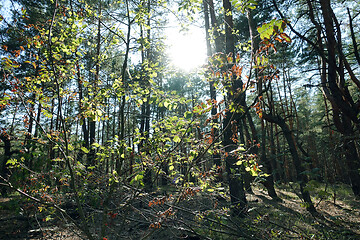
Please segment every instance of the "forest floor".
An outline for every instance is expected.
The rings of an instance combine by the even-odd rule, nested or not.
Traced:
[[[317,214],[313,215],[307,212],[299,197],[295,194],[296,190],[292,188],[281,186],[276,189],[281,201],[275,201],[269,198],[265,190],[260,187],[254,187],[254,194],[247,194],[249,205],[248,215],[244,218],[235,220],[230,223],[226,218],[215,217],[212,225],[205,221],[196,222],[195,215],[191,216],[184,214],[178,216],[178,222],[182,221],[184,225],[194,232],[185,231],[181,227],[170,228],[169,224],[157,229],[150,229],[148,223],[139,221],[128,222],[129,226],[125,228],[126,234],[118,235],[110,235],[105,239],[155,239],[159,240],[172,239],[345,239],[360,239],[360,202],[353,197],[348,186],[338,185],[327,188],[323,185],[313,191],[317,193],[313,200],[317,210]],[[29,217],[22,214],[23,210],[18,205],[19,196],[13,196],[9,198],[0,198],[0,239],[51,239],[77,240],[81,238],[78,232],[74,231],[72,227],[55,220],[45,221],[41,213],[35,214]],[[190,212],[197,212],[207,204],[211,205],[213,203],[202,201],[201,194],[178,208],[186,208]],[[139,205],[136,209],[145,212],[150,208],[145,205]],[[221,224],[229,226],[234,225],[234,231],[227,229],[222,229]],[[216,223],[220,223],[220,227],[215,227]],[[207,208],[213,210],[213,205]]]

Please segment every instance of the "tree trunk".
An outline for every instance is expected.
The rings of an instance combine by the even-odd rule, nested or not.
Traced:
[[[117,172],[120,176],[121,170],[124,159],[121,155],[121,154],[125,152],[124,144],[123,141],[125,141],[125,111],[124,113],[126,102],[126,98],[125,94],[123,94],[119,102],[119,117],[118,121],[119,129],[118,128],[119,135],[119,140],[121,145],[120,148],[120,156],[116,156],[115,168]],[[125,52],[124,59],[121,70],[121,79],[125,88],[126,88],[127,84],[126,78],[127,74],[127,65],[129,56],[130,48],[131,27],[132,21],[130,15],[129,4],[128,0],[125,1],[126,4],[127,20],[127,32],[125,44],[126,46]],[[124,92],[126,90],[124,89],[123,89]]]
[[[150,116],[151,112],[150,103],[150,94],[146,94],[148,95],[144,96],[147,100],[142,107],[142,115],[141,119],[142,123],[140,130],[143,129],[140,133],[144,139],[138,148],[142,150],[140,151],[145,151],[147,156],[149,154],[149,150],[148,141],[150,134]],[[142,46],[142,62],[145,66],[145,70],[143,70],[144,75],[142,76],[143,80],[144,88],[149,88],[150,85],[148,69],[151,62],[153,62],[151,54],[151,47],[148,47],[145,52],[145,46]],[[153,187],[152,172],[152,166],[151,164],[146,167],[143,180],[145,185],[146,190],[150,191]],[[148,16],[147,23],[148,29],[147,27],[146,38],[149,43],[151,39],[150,23],[151,25],[150,18],[150,13],[151,7],[150,0],[147,0],[147,10]],[[143,26],[139,26],[141,27],[141,35],[143,35]]]
[[[225,157],[226,169],[228,176],[229,185],[232,209],[234,215],[243,216],[246,210],[247,202],[245,195],[243,183],[243,177],[239,170],[234,168],[237,159],[231,152],[237,148],[237,144],[232,141],[234,132],[232,130],[237,121],[242,121],[238,117],[239,114],[231,111],[230,107],[231,103],[235,106],[245,106],[245,97],[243,92],[237,92],[242,90],[243,85],[241,80],[236,78],[234,73],[232,79],[230,79],[232,88],[228,89],[227,98],[227,109],[223,123],[224,133],[224,139],[223,143],[225,148]],[[223,0],[223,5],[225,13],[225,22],[226,54],[235,57],[235,41],[233,33],[233,24],[231,8],[231,4],[229,0]],[[231,69],[233,63],[228,63],[228,69]]]
[[[344,133],[343,140],[344,145],[343,147],[344,149],[344,153],[346,161],[348,168],[348,174],[352,190],[354,194],[357,198],[360,198],[360,177],[359,173],[360,169],[360,160],[356,147],[356,142],[355,144],[356,138],[352,128],[350,119],[345,116],[343,116]]]
[[[218,122],[218,120],[216,116],[217,114],[216,90],[214,83],[214,81],[211,77],[209,71],[208,73],[207,71],[206,76],[209,80],[210,93],[210,97],[212,105],[211,114],[211,119],[212,123],[216,125]],[[208,2],[204,0],[203,1],[204,14],[205,24],[206,44],[207,48],[207,56],[210,57],[212,56],[212,51],[210,41],[210,36],[209,32],[210,30],[209,13],[209,9]],[[221,157],[218,151],[215,151],[212,156],[213,161],[214,163],[217,167],[221,167]],[[218,137],[218,129],[213,127],[211,130],[211,136],[213,140],[217,139]],[[221,181],[221,178],[217,180]]]
[[[88,131],[86,118],[84,117],[83,110],[82,102],[83,98],[83,94],[82,81],[80,69],[79,64],[77,64],[77,77],[78,89],[79,97],[78,108],[81,125],[82,133],[83,137],[82,146],[88,149],[90,144],[89,143],[89,133]],[[77,155],[77,160],[82,163],[83,162],[82,159],[84,154],[85,153],[81,150],[80,149]]]
[[[98,17],[97,30],[97,42],[95,60],[95,76],[92,88],[95,94],[97,91],[100,74],[100,63],[101,35],[101,18],[102,10],[101,1],[99,1]],[[96,142],[96,123],[95,119],[91,118],[89,120],[89,144],[90,144],[89,148],[90,151],[88,155],[88,164],[93,167],[96,163],[95,162],[95,150],[92,146],[92,144]],[[96,109],[95,104],[92,110],[96,112]]]
[[[13,139],[3,128],[0,133],[0,139],[4,144],[4,153],[3,162],[2,162],[0,175],[4,178],[6,179],[10,176],[7,175],[10,173],[6,165],[8,160],[10,160],[11,156],[16,153],[20,153],[19,152],[18,150],[14,151],[11,151],[12,146],[11,144],[11,140]],[[3,185],[0,185],[0,192],[3,197],[6,197],[8,193],[7,191],[7,187]]]
[[[217,53],[222,51],[222,46],[220,36],[218,30],[218,24],[216,18],[214,6],[213,0],[208,0],[210,17],[211,21],[211,26],[212,26],[215,45],[215,52],[217,52]]]
[[[278,199],[278,197],[275,191],[272,173],[272,167],[269,160],[266,155],[266,135],[265,124],[263,119],[261,119],[261,148],[260,161],[265,167],[265,171],[269,176],[265,178],[265,180],[263,183],[267,190],[270,197],[274,199]],[[252,13],[250,9],[248,9],[247,12],[247,18],[248,22],[251,41],[252,52],[252,56],[253,60],[251,61],[254,61],[256,53],[257,52],[259,48],[259,44],[257,38],[256,40],[255,31],[255,24],[253,18]],[[257,68],[254,68],[255,74],[255,80],[258,81],[258,92],[261,97],[262,93],[262,79],[259,75],[258,70]]]
[[[288,144],[289,149],[292,156],[295,169],[296,173],[297,180],[300,181],[300,190],[304,201],[307,205],[306,207],[309,212],[316,212],[315,208],[313,204],[308,190],[305,188],[308,181],[306,175],[303,174],[304,170],[301,163],[300,157],[299,157],[294,137],[289,127],[286,123],[284,119],[279,116],[274,116],[267,114],[263,113],[263,118],[268,121],[277,124],[282,130],[285,138]]]

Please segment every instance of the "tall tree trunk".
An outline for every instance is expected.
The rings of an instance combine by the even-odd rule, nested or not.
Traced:
[[[274,186],[274,183],[272,173],[272,167],[270,161],[266,155],[266,132],[264,119],[261,119],[261,147],[260,162],[265,165],[265,170],[266,172],[269,176],[265,178],[265,180],[263,183],[267,190],[270,197],[274,199],[278,199]],[[248,22],[251,41],[252,52],[253,62],[255,59],[255,55],[259,48],[259,44],[257,38],[256,40],[255,31],[255,24],[253,19],[252,12],[249,8],[247,11],[247,18]],[[255,78],[257,82],[258,80],[258,90],[259,96],[261,96],[263,91],[262,86],[263,85],[261,76],[259,76],[258,69],[256,68],[254,69],[255,73]]]
[[[220,35],[218,29],[218,24],[216,18],[214,5],[213,0],[208,0],[209,9],[210,17],[211,21],[212,33],[214,37],[215,47],[215,52],[221,52],[222,50],[222,40],[220,39]]]
[[[206,72],[206,76],[209,80],[210,93],[210,97],[212,106],[211,113],[211,119],[212,123],[216,125],[218,124],[217,111],[216,90],[214,83],[214,79],[212,79],[211,74],[210,72]],[[203,1],[204,14],[205,24],[206,44],[207,48],[207,56],[210,57],[212,56],[212,52],[210,40],[210,36],[209,31],[210,33],[209,11],[208,1],[204,0]],[[217,167],[221,167],[221,157],[218,151],[215,151],[212,156],[213,161],[214,163]],[[212,127],[211,132],[211,136],[213,140],[217,139],[218,137],[218,131],[216,127]],[[221,179],[217,179],[220,180],[221,182]]]
[[[99,1],[98,17],[97,30],[97,42],[95,60],[96,61],[95,66],[95,73],[94,80],[92,88],[95,95],[96,96],[99,81],[100,73],[100,63],[101,35],[101,22],[102,8],[101,1]],[[90,151],[88,155],[88,164],[91,166],[95,165],[95,150],[92,146],[92,144],[96,142],[96,120],[90,117],[89,122],[89,145]],[[92,110],[96,112],[96,109],[95,104]]]
[[[148,141],[150,134],[150,118],[151,112],[150,103],[150,93],[143,96],[148,100],[143,103],[141,120],[142,124],[141,128],[144,130],[140,133],[144,139],[142,141],[139,147],[141,151],[145,151],[147,156],[149,154],[149,150]],[[145,51],[145,47],[146,46],[142,45],[142,63],[144,67],[142,79],[143,79],[144,88],[150,88],[149,74],[147,69],[150,69],[150,64],[153,60],[151,54],[151,47],[148,47]],[[153,188],[152,171],[152,166],[151,164],[146,167],[143,181],[147,190],[151,190]],[[151,42],[151,31],[150,24],[151,26],[150,18],[151,4],[150,0],[147,0],[147,4],[146,8],[147,14],[147,25],[146,38],[149,43]],[[143,26],[139,26],[141,27],[141,35],[143,35]]]
[[[125,159],[121,156],[125,151],[124,143],[125,139],[125,112],[126,98],[125,94],[122,94],[122,96],[119,102],[119,117],[118,121],[119,129],[118,128],[119,136],[119,140],[121,145],[120,148],[120,156],[116,156],[115,168],[118,174],[121,174],[122,165]],[[128,87],[127,86],[127,80],[126,80],[128,69],[128,61],[130,49],[131,26],[132,22],[130,15],[129,5],[129,1],[127,0],[125,2],[126,7],[127,31],[126,39],[125,43],[126,47],[125,52],[124,59],[121,71],[121,79],[123,83],[124,88]],[[125,89],[122,90],[125,91]]]
[[[246,141],[245,145],[248,150],[250,154],[256,154],[258,149],[256,144],[254,143],[257,141],[253,141],[253,138],[251,138],[246,122],[246,118],[244,117],[243,116],[242,120],[244,131],[244,133],[246,137]],[[253,181],[254,177],[248,172],[243,168],[244,175],[243,177],[244,183],[244,187],[247,193],[254,194],[254,193],[251,186],[251,182]]]
[[[229,80],[231,81],[231,88],[227,90],[227,101],[226,103],[227,109],[223,123],[224,133],[224,139],[223,143],[225,148],[225,156],[226,170],[228,174],[229,187],[230,191],[231,203],[234,215],[244,216],[246,210],[247,202],[245,195],[243,183],[243,177],[239,170],[234,169],[237,159],[231,152],[235,150],[237,146],[233,140],[233,128],[235,128],[236,121],[240,121],[236,112],[232,112],[230,108],[231,103],[235,106],[245,106],[244,92],[242,92],[242,87],[243,85],[241,80],[236,78],[235,74],[233,74],[233,78]],[[235,57],[235,41],[233,33],[233,22],[232,17],[231,4],[229,0],[223,0],[223,2],[225,21],[226,54]],[[231,65],[236,63],[230,63],[227,69],[231,69]]]
[[[78,109],[79,113],[80,121],[82,132],[83,137],[82,146],[88,149],[90,144],[89,143],[89,134],[87,126],[87,122],[85,117],[83,113],[83,103],[82,105],[83,97],[82,79],[81,75],[80,68],[79,64],[77,64],[77,74],[78,92],[79,96]],[[85,153],[81,150],[80,149],[77,155],[77,160],[82,163],[82,159],[84,154]]]
[[[27,132],[25,138],[25,142],[24,144],[26,148],[26,150],[29,154],[30,155],[26,158],[25,159],[25,165],[30,169],[32,168],[32,164],[33,158],[32,152],[30,152],[30,149],[32,145],[31,142],[32,137],[33,139],[32,131],[33,133],[33,127],[35,120],[34,112],[35,110],[35,94],[32,94],[30,98],[31,101],[28,112],[29,112],[28,127]]]
[[[56,99],[52,98],[51,105],[51,118],[50,123],[49,132],[52,132],[54,128],[54,115],[55,117],[54,110],[55,100]],[[53,162],[54,161],[50,161],[53,160],[55,158],[55,154],[54,143],[52,142],[49,143],[48,152],[48,156],[50,160],[49,162],[51,166]]]
[[[360,198],[360,163],[359,152],[357,151],[356,144],[356,138],[354,134],[353,129],[351,122],[351,121],[347,116],[343,116],[343,123],[344,133],[343,140],[344,146],[343,144],[345,158],[348,168],[348,174],[353,193],[358,198]]]
[[[323,82],[327,83],[328,89],[323,88],[325,94],[332,104],[334,115],[334,122],[336,127],[344,136],[344,146],[345,156],[349,171],[349,176],[353,192],[356,197],[360,197],[360,174],[358,170],[360,165],[360,158],[359,154],[356,150],[354,142],[356,140],[347,141],[355,136],[352,123],[358,128],[359,128],[360,121],[358,117],[360,110],[354,102],[345,83],[343,75],[344,68],[347,62],[341,48],[341,37],[339,36],[340,32],[339,31],[336,41],[334,30],[334,26],[338,26],[338,24],[334,25],[334,21],[337,22],[329,0],[320,0],[320,4],[325,28],[327,48],[327,59],[322,59],[323,67],[327,62],[327,73],[323,69],[322,78]],[[352,71],[347,67],[349,73],[352,80],[356,83],[357,80],[351,75]],[[339,59],[339,67],[337,64],[337,56],[336,51],[338,51]]]
[[[274,134],[273,123],[270,123],[270,126],[268,126],[269,132],[270,153],[271,164],[273,169],[273,173],[274,181],[281,181],[283,180],[282,175],[282,168],[278,162],[276,158],[276,151]]]

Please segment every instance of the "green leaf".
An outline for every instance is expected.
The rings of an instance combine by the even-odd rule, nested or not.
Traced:
[[[269,39],[273,36],[281,33],[285,30],[286,26],[286,22],[282,20],[274,19],[267,23],[264,23],[262,26],[257,29],[260,34],[260,38],[263,39]]]
[[[184,113],[184,117],[187,119],[191,119],[193,117],[193,113],[189,111],[187,111]]]
[[[17,164],[17,159],[10,159],[5,163],[8,165],[13,165]]]
[[[241,160],[240,160],[236,162],[235,165],[239,165],[237,166],[242,165],[243,161]]]
[[[251,175],[255,177],[259,175],[258,174],[254,169],[251,169],[250,172]]]
[[[95,147],[100,147],[101,145],[97,143],[93,143],[92,146]]]
[[[170,102],[166,100],[164,103],[164,106],[169,109],[170,103]]]
[[[143,181],[144,176],[140,173],[141,174],[136,175],[132,181],[130,182],[132,183],[137,182],[141,185],[143,185],[142,179]]]
[[[176,135],[173,139],[174,142],[178,143],[182,140],[181,139],[180,137]]]
[[[74,150],[74,146],[71,144],[69,144],[68,147],[70,151],[73,151]]]
[[[51,119],[53,115],[48,111],[44,109],[41,110],[45,117],[49,118],[50,119]]]
[[[88,154],[89,152],[89,150],[87,148],[83,147],[81,147],[81,149],[84,153]]]

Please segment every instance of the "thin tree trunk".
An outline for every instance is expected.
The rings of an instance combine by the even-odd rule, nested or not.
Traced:
[[[88,131],[86,118],[84,117],[83,110],[82,102],[83,100],[83,94],[82,81],[80,69],[79,64],[77,64],[77,78],[78,88],[79,100],[78,105],[79,119],[81,126],[83,138],[82,142],[82,146],[86,148],[87,150],[89,147],[89,133]],[[83,163],[83,159],[84,153],[82,150],[79,150],[77,154],[77,161]]]
[[[206,75],[209,80],[210,92],[210,97],[212,105],[211,114],[211,120],[214,125],[218,124],[217,111],[216,90],[214,83],[214,81],[211,77],[211,73],[207,72]],[[210,36],[209,31],[210,31],[209,12],[209,8],[207,0],[203,0],[204,15],[205,23],[206,44],[207,48],[207,56],[210,57],[212,56],[212,52],[210,40]],[[212,156],[213,161],[214,163],[218,168],[221,167],[221,157],[218,151],[215,151]],[[212,127],[211,132],[211,136],[213,140],[217,139],[218,137],[218,131],[216,127]],[[217,180],[221,181],[221,178]]]
[[[210,17],[211,21],[211,25],[213,32],[212,32],[214,37],[215,47],[215,52],[221,52],[222,50],[222,46],[219,32],[218,31],[218,24],[216,18],[214,6],[213,0],[208,0]]]
[[[143,103],[142,107],[141,126],[140,130],[143,129],[140,133],[144,139],[140,144],[139,149],[146,152],[147,156],[149,153],[148,145],[148,141],[150,134],[150,118],[151,112],[150,103],[150,93],[143,96],[148,100]],[[151,50],[149,46],[145,52],[145,46],[142,45],[142,63],[145,65],[144,76],[142,76],[144,83],[143,83],[145,88],[149,88],[150,84],[148,70],[149,66],[152,61]],[[145,185],[145,187],[149,192],[153,188],[152,171],[152,166],[148,165],[145,169],[144,177],[143,181]],[[147,0],[147,14],[148,12],[147,26],[148,26],[146,34],[146,38],[149,43],[151,42],[150,16],[150,12],[151,8],[150,0]],[[143,29],[142,31],[143,26],[139,26],[141,27],[141,35],[143,35]]]
[[[94,92],[96,93],[97,91],[99,81],[100,73],[100,60],[101,38],[101,20],[102,10],[101,1],[99,1],[98,17],[97,30],[97,42],[95,60],[96,60],[95,67],[95,75],[94,82],[92,87]],[[92,146],[92,144],[96,142],[96,120],[90,117],[89,122],[89,145],[90,151],[88,155],[88,164],[91,166],[95,165],[95,150]],[[96,110],[95,105],[92,110],[94,111]]]
[[[121,144],[120,148],[120,156],[116,157],[115,167],[118,174],[121,174],[121,170],[124,159],[121,155],[125,150],[123,142],[125,139],[124,140],[125,134],[125,113],[124,113],[126,102],[126,98],[125,94],[123,94],[120,101],[119,112],[119,121],[118,119],[119,127],[118,131],[119,133],[119,140]],[[124,84],[124,88],[126,88],[127,84],[126,85],[127,67],[130,49],[131,26],[132,22],[130,16],[129,4],[128,0],[124,2],[126,3],[127,25],[126,48],[124,58],[124,60],[121,71],[121,78]]]

